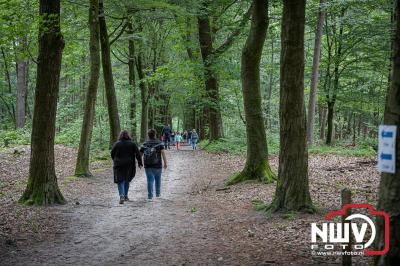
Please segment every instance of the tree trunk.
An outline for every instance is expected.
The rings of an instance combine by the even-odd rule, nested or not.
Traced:
[[[273,85],[274,77],[274,57],[275,53],[274,48],[274,40],[275,42],[274,36],[271,36],[271,59],[270,64],[271,70],[269,76],[269,83],[266,90],[265,95],[265,124],[266,128],[272,128],[272,120],[270,112],[271,108],[271,101]]]
[[[17,64],[17,90],[16,111],[16,128],[23,128],[25,125],[25,112],[26,105],[27,83],[27,75],[28,65],[27,61],[20,60]]]
[[[115,90],[112,69],[112,65],[110,55],[110,47],[109,38],[107,30],[104,11],[103,4],[103,0],[99,0],[99,23],[100,33],[101,55],[102,62],[103,72],[105,87],[107,102],[109,119],[110,127],[110,145],[117,141],[120,130],[120,124],[119,117],[118,108]]]
[[[400,0],[395,0],[395,20],[393,50],[392,76],[391,85],[386,102],[386,106],[384,116],[384,125],[397,125],[396,144],[396,173],[392,174],[388,173],[382,173],[379,189],[378,209],[387,212],[390,218],[390,223],[389,228],[385,228],[383,219],[377,219],[377,241],[376,250],[382,250],[385,240],[384,235],[385,229],[389,230],[390,240],[390,248],[388,253],[384,255],[375,257],[375,264],[381,266],[397,265],[400,260],[400,179],[400,157],[397,155],[400,154],[400,136],[399,132],[400,124],[400,41]]]
[[[309,145],[313,145],[314,127],[315,115],[316,103],[316,99],[318,80],[319,65],[320,61],[321,47],[321,43],[325,13],[324,10],[324,4],[325,0],[320,0],[320,4],[319,11],[317,26],[315,37],[314,53],[313,58],[312,72],[310,90],[308,110],[307,131],[307,141]]]
[[[140,138],[140,142],[144,142],[145,141],[147,137],[148,125],[149,106],[148,105],[148,92],[147,87],[144,80],[144,74],[143,72],[142,57],[140,53],[137,57],[137,59],[136,66],[139,78],[140,79],[139,84],[141,95],[141,119]]]
[[[247,148],[247,159],[244,169],[227,183],[232,184],[251,179],[269,183],[273,181],[275,177],[268,162],[268,153],[265,129],[262,108],[262,103],[260,87],[260,61],[268,27],[268,0],[253,0],[253,4],[251,28],[244,47],[242,51],[241,64],[241,76],[245,116],[246,120]]]
[[[333,123],[334,111],[335,101],[328,101],[327,104],[328,108],[327,119],[327,126],[328,124],[327,131],[326,144],[329,145],[332,143],[333,137]]]
[[[323,140],[325,137],[325,133],[326,115],[326,110],[322,104],[319,104],[319,117],[320,135],[320,140]]]
[[[10,72],[8,68],[8,64],[5,52],[3,47],[1,47],[4,63],[4,72],[9,94],[12,95],[12,87],[11,83]],[[10,115],[10,117],[15,124],[16,124],[15,112],[15,108],[13,103],[10,103],[10,104],[4,99],[2,99],[7,108]]]
[[[198,17],[198,25],[200,48],[203,62],[204,70],[205,86],[208,98],[209,103],[207,106],[207,110],[209,121],[209,138],[211,142],[217,140],[223,136],[222,125],[222,119],[220,109],[219,90],[218,86],[218,82],[215,71],[215,66],[213,62],[213,46],[211,29],[210,24],[210,20],[208,14]]]
[[[353,132],[352,145],[355,146],[356,144],[356,115],[354,112],[353,119]]]
[[[86,94],[85,107],[81,132],[80,141],[76,165],[75,172],[75,176],[84,176],[88,177],[92,175],[89,168],[89,157],[93,126],[95,112],[95,108],[100,70],[100,61],[99,28],[99,0],[90,0],[89,16],[90,46],[90,76],[89,83]]]
[[[39,26],[39,49],[37,71],[34,113],[32,124],[31,151],[29,175],[27,186],[20,200],[20,203],[41,205],[45,204],[64,203],[65,201],[58,187],[54,163],[54,144],[57,103],[62,55],[64,44],[63,38],[60,29],[60,0],[40,0],[40,12],[41,22]]]
[[[137,134],[136,101],[136,88],[135,65],[135,51],[133,35],[133,26],[131,20],[129,20],[127,25],[128,40],[128,44],[129,58],[128,62],[129,74],[130,96],[130,110],[129,112],[131,124],[131,136],[132,134],[134,140],[137,140]]]
[[[281,65],[280,73],[281,78],[280,87],[280,134],[279,175],[276,191],[275,198],[272,206],[274,210],[310,210],[313,208],[309,191],[308,176],[308,155],[306,137],[306,119],[304,101],[304,36],[305,14],[305,0],[291,1],[293,0],[283,0],[283,8],[281,42]]]

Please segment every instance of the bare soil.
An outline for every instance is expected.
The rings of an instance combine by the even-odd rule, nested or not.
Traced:
[[[269,214],[254,210],[251,201],[257,199],[270,202],[274,196],[275,184],[264,184],[249,182],[226,188],[224,184],[229,176],[243,167],[244,158],[222,154],[210,154],[203,151],[192,151],[185,145],[183,151],[168,151],[169,168],[164,172],[162,179],[162,199],[147,203],[146,180],[142,169],[131,183],[130,201],[122,205],[118,204],[117,188],[113,181],[110,161],[97,162],[92,165],[94,178],[72,178],[76,150],[56,145],[57,172],[61,190],[68,201],[66,205],[50,207],[31,207],[21,206],[16,202],[25,187],[29,161],[29,149],[25,146],[0,152],[0,265],[341,265],[340,257],[332,256],[326,257],[312,256],[310,248],[310,223],[322,221],[329,211],[340,208],[340,191],[344,186],[352,189],[354,202],[367,202],[375,205],[379,176],[375,169],[375,162],[370,158],[357,158],[328,155],[321,156],[311,155],[309,161],[311,194],[315,205],[319,211],[315,214],[287,213]],[[358,257],[353,259],[354,265],[369,265],[370,258]],[[277,157],[269,159],[275,171],[277,167]]]

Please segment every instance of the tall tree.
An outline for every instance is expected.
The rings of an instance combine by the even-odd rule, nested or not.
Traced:
[[[321,48],[321,42],[323,30],[324,19],[325,15],[324,6],[325,0],[320,0],[318,18],[316,31],[315,38],[314,50],[312,70],[310,90],[308,109],[307,124],[307,141],[309,145],[313,144],[314,127],[315,117],[316,103],[316,99],[318,80],[318,76],[320,60]]]
[[[201,9],[197,19],[198,23],[198,35],[204,70],[205,87],[208,99],[208,104],[205,111],[208,113],[209,125],[209,139],[212,141],[217,140],[223,136],[222,117],[220,108],[219,89],[216,68],[216,59],[226,51],[234,42],[236,38],[240,33],[243,27],[247,24],[250,14],[251,6],[249,9],[244,15],[239,24],[230,34],[220,46],[214,49],[213,42],[215,38],[213,35],[217,28],[212,28],[210,16],[212,16],[211,12],[212,8],[210,7],[211,1],[207,0],[201,0]]]
[[[110,127],[110,144],[114,143],[117,139],[120,131],[120,123],[115,89],[112,69],[112,65],[110,53],[111,52],[110,47],[109,35],[108,35],[103,4],[103,0],[99,0],[99,23],[100,33],[101,55],[103,72],[105,87],[109,119]]]
[[[205,14],[198,18],[199,39],[204,68],[204,72],[205,86],[209,103],[206,109],[209,117],[209,125],[210,127],[209,138],[211,141],[219,139],[223,136],[222,121],[221,113],[220,109],[219,94],[218,83],[216,71],[214,68],[213,58],[213,46],[211,28],[209,15]]]
[[[21,203],[43,205],[57,203],[64,203],[64,199],[58,187],[54,163],[54,144],[57,103],[62,55],[64,44],[63,37],[60,30],[60,0],[40,0],[39,12],[41,19],[39,27],[39,48],[36,85],[35,98],[34,113],[32,125],[31,152],[29,175],[27,186],[20,200]]]
[[[130,93],[130,109],[129,113],[131,124],[131,133],[136,141],[137,136],[137,132],[136,109],[136,92],[135,61],[135,49],[133,36],[134,32],[131,18],[129,18],[127,22],[128,45],[128,57],[129,55],[128,62],[129,81]]]
[[[12,94],[12,89],[10,73],[8,66],[8,62],[5,51],[4,52],[4,47],[1,47],[1,50],[3,58],[4,64],[4,68],[5,80],[7,84],[8,92],[11,96]],[[13,121],[15,122],[15,108],[13,103],[8,104],[7,100],[2,97],[1,98],[3,102],[7,108],[9,114]]]
[[[24,59],[20,59],[17,63],[17,87],[16,110],[16,128],[23,128],[25,125],[26,103],[27,87],[28,83],[27,81],[28,63],[29,62]]]
[[[81,131],[80,141],[76,165],[75,172],[75,176],[84,176],[88,177],[92,175],[89,168],[89,157],[93,126],[95,112],[95,108],[99,77],[100,73],[100,50],[99,37],[100,39],[99,30],[99,0],[89,0],[90,7],[89,8],[89,20],[88,22],[90,34],[89,50],[90,52],[90,75],[88,87],[86,93],[86,100],[84,114]]]
[[[144,142],[147,137],[148,126],[149,110],[149,94],[147,86],[144,80],[145,76],[143,68],[142,55],[140,51],[139,53],[136,62],[136,67],[139,79],[139,85],[141,96],[141,119],[140,138],[140,142]]]
[[[378,209],[385,211],[389,214],[390,220],[389,228],[386,229],[382,218],[377,220],[377,238],[378,240],[377,249],[381,251],[385,243],[385,239],[384,235],[385,229],[389,230],[390,240],[390,248],[388,253],[382,256],[376,257],[375,265],[383,266],[396,265],[400,260],[400,239],[399,235],[400,229],[400,157],[397,155],[400,154],[400,134],[396,133],[396,171],[394,174],[386,173],[382,173],[379,189]],[[400,127],[400,0],[396,0],[394,4],[395,6],[395,12],[394,41],[392,47],[393,51],[391,85],[386,100],[386,104],[384,116],[384,125],[396,125],[398,130]]]
[[[260,63],[264,44],[268,27],[268,0],[253,0],[252,15],[250,31],[243,49],[241,59],[241,77],[246,124],[247,144],[247,158],[245,167],[240,173],[234,176],[228,183],[231,184],[246,180],[253,179],[265,182],[270,182],[274,179],[274,175],[267,160],[268,154],[264,121],[263,117],[261,93],[260,88]]]
[[[275,210],[306,210],[312,207],[308,181],[308,155],[306,139],[306,121],[304,101],[304,37],[305,15],[305,0],[283,0],[283,10],[281,34],[280,95],[280,149],[279,158],[278,181],[273,206]]]

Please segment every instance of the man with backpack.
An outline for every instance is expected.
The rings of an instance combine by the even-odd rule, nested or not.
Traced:
[[[161,135],[163,139],[165,145],[165,149],[170,149],[170,145],[171,137],[172,130],[169,124],[167,124],[163,126],[161,133]]]
[[[155,182],[156,197],[159,198],[161,195],[161,180],[162,168],[167,169],[167,162],[163,143],[156,139],[156,132],[153,128],[148,131],[148,139],[141,147],[140,151],[143,156],[144,166],[147,179],[148,201],[152,201],[153,197],[153,193],[154,183]]]

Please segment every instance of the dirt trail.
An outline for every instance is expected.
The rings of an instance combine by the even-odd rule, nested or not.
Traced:
[[[162,199],[147,203],[146,181],[143,169],[139,171],[131,184],[130,195],[131,201],[123,205],[118,204],[117,186],[112,183],[112,172],[109,168],[96,172],[95,177],[88,179],[80,179],[68,185],[69,191],[76,189],[69,196],[68,205],[37,209],[48,212],[48,217],[56,216],[60,222],[59,226],[50,226],[48,237],[40,242],[33,243],[32,239],[24,240],[14,247],[9,247],[5,255],[0,255],[0,265],[341,265],[340,257],[310,257],[309,239],[311,222],[324,221],[324,215],[327,211],[338,208],[341,183],[349,184],[352,179],[352,189],[358,189],[357,196],[360,200],[369,199],[376,194],[378,176],[373,165],[359,166],[360,159],[354,158],[343,159],[335,156],[315,156],[310,159],[310,170],[311,190],[315,204],[320,207],[320,213],[311,215],[303,214],[273,215],[267,218],[264,213],[255,211],[251,204],[251,199],[258,198],[267,202],[271,202],[276,184],[264,184],[249,182],[221,190],[228,176],[243,167],[244,159],[220,154],[211,154],[201,151],[193,151],[185,145],[183,151],[168,151],[169,168],[164,172],[162,179]],[[369,265],[370,259],[361,257],[354,260],[355,265]],[[273,168],[277,168],[277,157],[270,159]],[[358,175],[357,179],[351,178],[354,173]]]
[[[196,216],[193,199],[190,195],[192,191],[204,177],[198,169],[207,169],[208,160],[200,160],[198,155],[201,151],[193,152],[188,146],[184,146],[184,150],[179,152],[173,151],[168,154],[169,168],[164,172],[162,180],[162,199],[147,202],[146,182],[144,171],[140,170],[131,185],[130,196],[131,201],[122,205],[118,204],[116,187],[111,181],[111,170],[98,174],[92,181],[92,185],[96,187],[98,193],[87,197],[83,196],[78,199],[79,205],[73,202],[65,206],[57,207],[71,221],[65,233],[56,238],[53,243],[43,242],[26,249],[15,252],[4,263],[10,263],[18,265],[30,264],[35,265],[110,265],[120,264],[139,265],[172,264],[179,265],[187,263],[200,262],[200,257],[206,259],[202,253],[203,249],[210,241],[199,226]],[[212,259],[217,262],[219,257],[215,258],[211,257],[211,261],[202,261],[202,263],[212,263]]]

